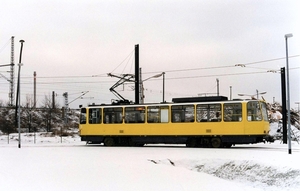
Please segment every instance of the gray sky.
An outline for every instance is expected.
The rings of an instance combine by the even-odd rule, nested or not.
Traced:
[[[165,100],[170,102],[173,97],[195,96],[205,93],[217,93],[217,87],[216,79],[220,79],[220,94],[229,97],[231,85],[233,98],[240,98],[237,93],[255,94],[257,89],[259,92],[268,91],[263,97],[269,102],[275,100],[281,102],[280,74],[267,72],[269,70],[278,70],[286,65],[285,56],[285,34],[293,33],[293,37],[288,39],[289,47],[289,55],[294,57],[289,59],[290,74],[291,108],[297,108],[295,102],[300,101],[300,42],[300,5],[299,1],[249,0],[238,1],[232,0],[219,1],[215,0],[153,1],[114,1],[86,0],[82,1],[70,0],[45,1],[37,0],[20,1],[14,0],[1,0],[0,13],[0,65],[10,63],[10,37],[15,35],[15,64],[19,59],[20,45],[19,40],[25,40],[22,60],[24,64],[21,69],[21,102],[25,103],[25,95],[33,96],[33,72],[37,71],[37,87],[38,105],[42,103],[45,96],[50,96],[53,90],[57,93],[56,99],[62,107],[63,101],[63,93],[68,92],[70,102],[80,96],[82,91],[90,91],[83,98],[73,101],[70,107],[77,108],[79,104],[96,103],[107,103],[116,98],[108,89],[119,79],[108,77],[106,74],[111,72],[115,74],[128,73],[134,73],[134,59],[133,52],[135,43],[140,45],[140,64],[143,80],[162,72],[166,72]],[[162,77],[144,82],[146,102],[162,102]],[[9,88],[7,80],[0,77],[0,100],[7,101]],[[118,88],[122,96],[134,101],[134,93],[131,89],[131,84]],[[0,67],[0,72],[9,78],[8,67]],[[235,64],[246,64],[246,67],[236,67]],[[17,78],[17,65],[15,69]]]

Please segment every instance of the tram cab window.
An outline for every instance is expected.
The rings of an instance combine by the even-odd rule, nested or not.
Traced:
[[[261,121],[262,119],[262,114],[259,102],[257,101],[249,101],[247,104],[247,120],[250,121]]]
[[[120,108],[104,108],[103,111],[103,123],[109,124],[122,123],[123,121],[123,117],[122,112],[123,114],[123,108],[119,107]]]
[[[150,123],[165,123],[169,122],[169,118],[168,116],[169,110],[169,106],[149,106],[147,109],[147,122]]]
[[[129,107],[125,108],[125,123],[144,123],[145,121],[145,107]]]
[[[97,124],[101,123],[101,109],[99,108],[90,108],[89,111],[89,124]]]
[[[174,105],[176,106],[172,106],[171,109],[172,122],[174,123],[179,122],[194,122],[194,105]]]
[[[268,117],[267,106],[265,102],[260,102],[261,110],[264,121],[269,121]]]
[[[198,104],[196,108],[196,109],[197,122],[220,122],[222,118],[221,105],[222,104]]]
[[[81,108],[80,119],[80,124],[86,124],[86,108]]]
[[[224,112],[223,110],[224,116],[224,121],[227,122],[235,122],[242,121],[242,104],[240,103],[224,103]]]

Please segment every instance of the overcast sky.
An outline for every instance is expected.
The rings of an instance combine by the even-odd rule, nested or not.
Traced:
[[[233,98],[250,98],[237,96],[239,93],[254,94],[266,91],[264,98],[269,102],[281,100],[280,73],[266,72],[270,70],[278,70],[286,66],[284,34],[292,33],[293,37],[288,39],[289,55],[294,57],[289,58],[291,107],[297,108],[295,102],[300,101],[300,29],[299,25],[300,21],[299,1],[249,0],[238,1],[234,0],[226,0],[142,1],[59,0],[55,1],[29,0],[1,0],[0,13],[0,65],[10,63],[10,37],[15,35],[15,64],[19,62],[20,46],[19,40],[25,40],[22,59],[23,65],[21,69],[21,102],[25,103],[25,95],[33,96],[33,71],[37,72],[37,97],[38,105],[42,104],[45,96],[50,96],[53,90],[57,93],[56,99],[62,107],[63,101],[63,93],[68,91],[71,107],[77,108],[79,104],[96,103],[107,103],[116,98],[108,89],[119,79],[107,77],[107,73],[121,74],[134,73],[134,58],[133,53],[135,44],[139,44],[140,56],[140,64],[143,80],[165,71],[165,99],[170,102],[173,97],[196,96],[200,94],[212,95],[217,92],[217,78],[220,83],[220,94],[229,97],[231,85]],[[162,102],[162,77],[145,81],[145,102]],[[0,77],[0,100],[8,101],[9,84],[5,78]],[[123,87],[118,88],[119,93],[126,98],[134,101],[134,94],[131,83]],[[10,67],[0,67],[0,73],[8,78]],[[90,91],[81,99],[76,99],[84,91]],[[237,67],[236,64],[245,64],[247,67]],[[15,73],[16,78],[18,66],[16,64]]]

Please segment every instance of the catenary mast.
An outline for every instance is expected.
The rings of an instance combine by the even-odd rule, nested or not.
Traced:
[[[140,89],[139,85],[140,87],[139,70],[139,44],[136,44],[135,47],[135,104],[139,104],[140,98],[140,94],[139,89]]]
[[[14,36],[12,36],[11,39],[11,60],[10,67],[11,65],[10,70],[10,84],[9,99],[10,106],[13,106],[14,98]]]

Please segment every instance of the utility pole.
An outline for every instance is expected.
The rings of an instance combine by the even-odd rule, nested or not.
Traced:
[[[64,103],[65,107],[64,105],[64,121],[66,125],[68,122],[67,114],[68,106],[68,92],[64,92],[66,93],[63,93],[64,99],[65,100]]]
[[[52,128],[52,113],[55,108],[55,95],[54,97],[55,93],[56,92],[52,91],[52,106],[49,105],[49,118],[47,127],[49,128],[46,130],[50,132]]]
[[[10,106],[13,106],[14,98],[14,36],[12,36],[11,39],[11,60],[10,67],[11,65],[10,70],[10,85],[9,98],[9,102]]]
[[[55,93],[56,92],[52,91],[52,106],[53,107],[49,108],[50,113],[49,124],[50,129],[49,127],[50,132],[51,131],[52,125],[51,126],[52,122],[52,113],[55,109]]]
[[[232,86],[230,86],[230,100],[232,100]]]
[[[287,115],[286,102],[287,104],[286,99],[286,82],[285,75],[286,77],[285,71],[285,67],[282,67],[281,70],[281,86],[282,102],[282,120],[283,136],[283,143],[286,144],[287,144]]]
[[[140,97],[139,94],[140,93],[139,90],[139,85],[140,87],[139,80],[139,44],[136,44],[135,47],[135,104],[139,104]]]
[[[34,77],[34,103],[33,108],[36,108],[36,72],[35,70],[33,75]]]
[[[217,80],[217,96],[219,96],[219,79],[217,77],[216,82]]]
[[[142,73],[142,68],[139,68],[139,103],[142,104],[144,103],[144,95],[143,90],[144,92],[143,88]]]
[[[64,125],[66,126],[68,122],[68,114],[67,116],[68,104],[69,104],[68,101],[68,92],[64,92],[66,93],[63,93],[64,101],[63,113],[64,121]],[[62,133],[63,133],[62,126],[60,130],[62,131],[60,132],[61,136],[60,134],[61,140],[61,144],[62,142]]]
[[[55,109],[55,91],[52,91],[52,109]]]
[[[291,34],[287,34],[283,37],[285,37],[286,53],[286,81],[287,87],[286,85],[287,97],[287,110],[288,114],[287,118],[288,126],[288,154],[292,154],[291,137],[291,120],[290,103],[290,92],[289,73],[288,50],[288,38],[293,37],[293,35]]]
[[[18,73],[18,77],[17,92],[16,105],[16,109],[18,110],[17,114],[18,112],[18,117],[16,118],[18,122],[17,125],[18,123],[18,135],[19,133],[18,140],[19,144],[18,142],[18,148],[21,148],[21,137],[20,132],[21,134],[20,129],[20,118],[21,114],[20,105],[20,76],[21,67],[23,64],[21,62],[22,57],[23,43],[25,42],[24,40],[20,40],[21,45],[20,52],[19,62],[18,67],[19,65]]]
[[[163,78],[163,103],[165,103],[165,72],[162,72]]]

